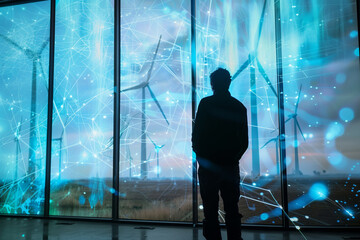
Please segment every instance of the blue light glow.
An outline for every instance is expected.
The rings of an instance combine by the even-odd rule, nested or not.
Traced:
[[[79,203],[80,205],[84,205],[86,200],[84,196],[82,195],[80,195],[79,199]]]
[[[316,201],[320,201],[326,199],[329,193],[327,188],[324,184],[320,183],[316,183],[312,185],[309,191],[309,195],[312,199]]]
[[[345,107],[347,108],[342,108],[339,113],[340,118],[344,121],[347,122],[348,122],[354,119],[354,111],[350,108]]]
[[[333,140],[342,135],[343,135],[344,131],[344,129],[343,125],[337,122],[332,122],[334,123],[331,123],[327,130],[327,132],[325,136],[326,140]]]
[[[329,163],[333,165],[333,166],[337,166],[342,163],[343,157],[344,156],[340,153],[338,152],[334,152],[336,153],[331,154],[328,158]]]
[[[270,216],[266,213],[262,213],[260,216],[261,220],[264,221],[268,219],[269,217]]]
[[[342,73],[340,73],[336,75],[336,82],[340,84],[343,84],[346,80],[346,74]]]
[[[354,30],[350,32],[350,37],[352,38],[356,38],[358,35],[358,31]]]

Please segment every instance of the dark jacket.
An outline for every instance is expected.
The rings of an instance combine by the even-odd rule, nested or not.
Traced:
[[[221,165],[234,165],[238,164],[240,159],[248,147],[248,133],[247,114],[245,106],[239,101],[231,96],[229,92],[227,92],[206,97],[201,100],[199,104],[192,136],[192,143],[193,149],[197,156],[197,158],[204,158],[214,163]]]

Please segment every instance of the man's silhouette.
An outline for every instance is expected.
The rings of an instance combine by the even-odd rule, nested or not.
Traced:
[[[203,233],[204,237],[208,240],[221,240],[220,228],[218,218],[219,190],[224,203],[225,218],[228,240],[241,240],[241,214],[239,214],[238,204],[240,193],[240,184],[239,161],[246,150],[248,146],[248,137],[247,114],[246,109],[242,103],[231,96],[228,90],[231,82],[231,78],[230,73],[225,69],[219,68],[210,75],[211,84],[214,95],[202,99],[199,104],[192,136],[193,149],[196,154],[199,165],[198,173],[200,186],[200,193],[202,198],[204,210]]]

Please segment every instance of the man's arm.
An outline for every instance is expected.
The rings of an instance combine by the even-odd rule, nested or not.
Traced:
[[[200,140],[201,128],[203,127],[204,121],[204,116],[203,101],[200,101],[196,115],[195,119],[194,126],[192,134],[192,147],[194,152],[197,153],[198,153]]]
[[[240,159],[246,151],[248,147],[249,143],[248,133],[248,129],[247,112],[245,108],[244,115],[241,117],[243,118],[241,122],[242,122],[242,126],[240,128],[240,135],[239,144],[240,148],[237,157],[237,159]]]

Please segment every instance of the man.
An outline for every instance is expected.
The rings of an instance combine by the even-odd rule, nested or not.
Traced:
[[[239,161],[246,150],[248,146],[248,137],[247,114],[246,109],[242,103],[231,96],[228,90],[231,82],[231,78],[230,73],[225,69],[219,68],[210,75],[211,86],[214,94],[201,100],[199,104],[192,136],[193,149],[196,155],[199,166],[198,172],[201,195],[204,209],[203,234],[207,240],[221,240],[220,228],[218,218],[219,190],[224,203],[225,218],[228,240],[241,240],[241,214],[239,214],[238,203],[240,195],[240,184]]]

